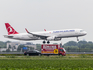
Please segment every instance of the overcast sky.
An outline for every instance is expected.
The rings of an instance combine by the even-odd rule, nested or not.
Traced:
[[[7,33],[4,23],[8,22],[9,23],[15,28],[15,30],[19,32],[19,33],[23,33],[27,32],[25,30],[26,27],[30,32],[43,31],[45,28],[48,32],[48,30],[52,30],[67,29],[80,28],[85,30],[86,32],[87,30],[87,35],[79,38],[80,40],[84,40],[85,39],[87,41],[93,41],[93,10],[93,0],[0,0],[0,41],[8,41],[6,40],[13,41],[17,41],[19,40],[14,40],[8,39],[3,37],[3,35],[6,35]],[[58,43],[62,42],[64,43],[70,41],[75,41],[78,39],[74,38],[63,38],[62,40],[57,42],[58,41],[52,42],[54,43]],[[36,41],[30,41],[36,43],[41,43],[43,42],[38,40]],[[21,42],[23,42],[22,40]]]

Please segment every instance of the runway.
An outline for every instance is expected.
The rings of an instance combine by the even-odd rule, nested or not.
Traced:
[[[93,52],[66,52],[66,54],[93,54]],[[0,54],[24,54],[24,52],[0,52]]]

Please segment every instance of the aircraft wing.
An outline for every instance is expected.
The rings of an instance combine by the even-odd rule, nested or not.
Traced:
[[[34,36],[39,37],[42,39],[47,39],[45,38],[50,37],[48,36],[41,35],[30,33],[25,27],[26,32]]]

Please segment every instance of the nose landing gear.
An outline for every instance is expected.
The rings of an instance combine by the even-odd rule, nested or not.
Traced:
[[[79,41],[78,37],[77,36],[77,41]]]

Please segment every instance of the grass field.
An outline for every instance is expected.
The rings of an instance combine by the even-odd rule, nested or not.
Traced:
[[[22,57],[18,56],[19,57],[15,56],[10,56],[0,57],[0,70],[93,70],[93,56],[91,55],[78,55],[74,56],[72,55],[68,55],[64,57],[60,56],[48,56],[50,57],[46,56],[20,56]]]

